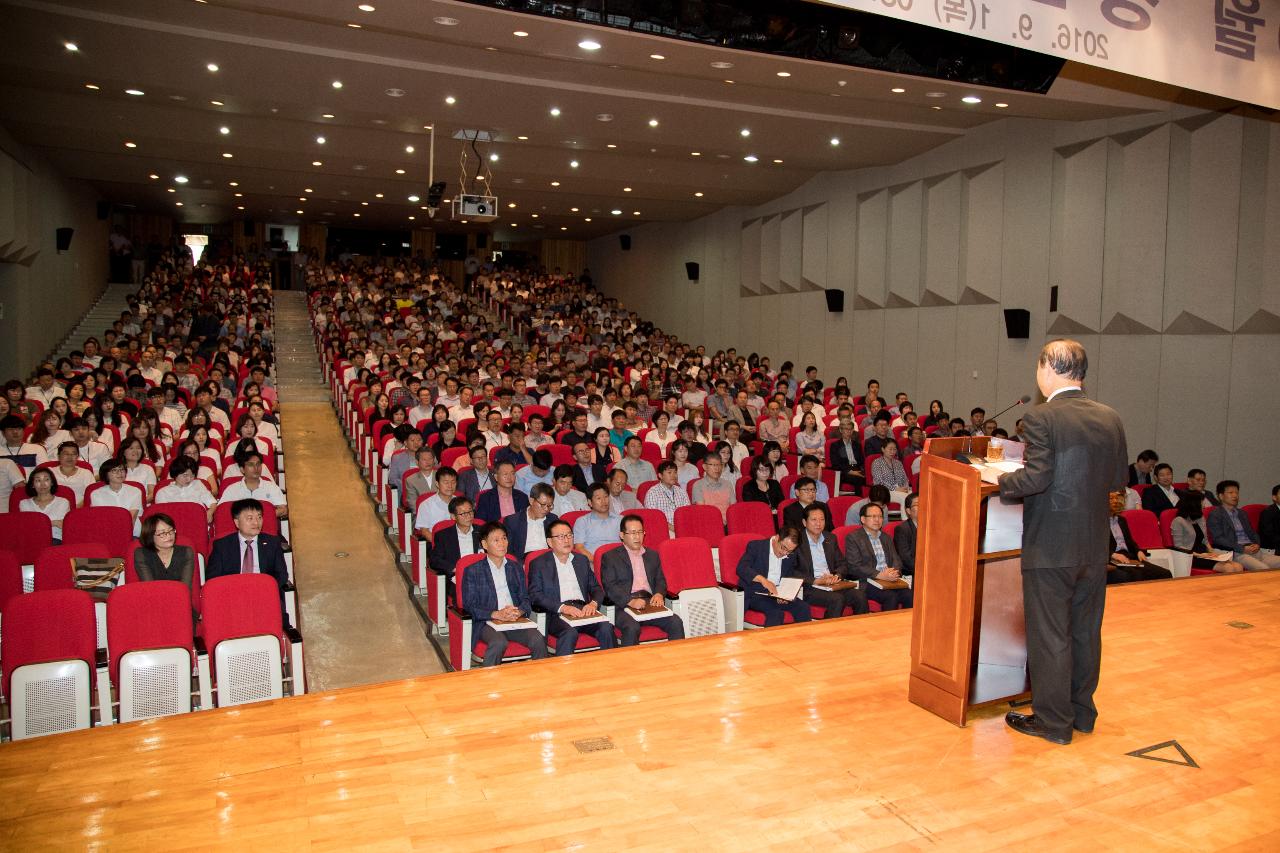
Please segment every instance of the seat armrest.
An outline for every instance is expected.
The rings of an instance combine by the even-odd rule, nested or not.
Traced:
[[[206,647],[204,639],[202,637],[196,636],[193,643],[193,647],[197,657],[203,657],[208,655],[208,651]]]
[[[465,611],[453,605],[448,605],[448,612],[457,618],[464,621],[471,621],[472,617]]]
[[[291,581],[286,581],[282,586],[282,591],[287,592],[296,592],[296,588],[295,584]]]
[[[303,642],[303,638],[301,632],[295,627],[290,626],[283,629],[287,641],[291,644],[299,644]]]
[[[724,582],[721,582],[716,585],[722,589],[733,592],[741,592],[743,591],[742,587]]]
[[[677,602],[680,600],[679,593],[673,593],[669,592],[665,594],[665,598],[669,601],[673,602]]]

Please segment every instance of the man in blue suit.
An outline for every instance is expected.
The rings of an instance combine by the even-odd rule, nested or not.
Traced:
[[[795,526],[784,525],[776,535],[768,539],[749,542],[737,567],[738,580],[745,592],[745,607],[764,613],[766,627],[784,624],[785,613],[790,613],[796,623],[811,621],[809,605],[799,597],[789,602],[781,601],[775,597],[778,583],[784,577],[801,576],[794,552],[798,546],[801,534]]]
[[[530,565],[530,597],[534,606],[547,614],[547,636],[555,637],[556,656],[566,656],[574,653],[580,631],[592,635],[603,649],[613,648],[616,643],[613,625],[607,621],[576,627],[567,622],[565,618],[599,617],[604,599],[604,591],[595,576],[589,558],[579,553],[575,553],[572,528],[567,522],[557,521],[548,525],[548,539],[551,551],[534,558]]]
[[[280,591],[282,623],[287,629],[290,625],[284,602],[284,592],[289,583],[288,573],[282,544],[278,536],[262,533],[263,509],[261,502],[252,497],[234,501],[231,508],[232,517],[238,532],[217,539],[213,544],[206,572],[206,579],[242,573],[259,573],[271,575],[276,581]]]
[[[522,512],[527,508],[529,500],[528,495],[515,488],[516,475],[514,465],[507,460],[495,464],[493,471],[493,479],[494,487],[481,492],[476,501],[476,516],[485,521],[496,521],[510,515]],[[503,501],[509,502],[510,506],[504,513],[503,508]]]
[[[501,524],[490,523],[480,530],[485,559],[471,566],[463,573],[460,597],[462,608],[473,620],[473,648],[481,642],[486,644],[483,666],[495,666],[501,662],[511,641],[526,645],[534,659],[547,657],[547,648],[543,635],[534,627],[503,631],[498,630],[487,623],[508,623],[532,618],[532,609],[523,571],[519,564],[508,556],[508,536]]]
[[[509,539],[508,554],[523,564],[528,553],[549,547],[547,536],[549,525],[557,520],[558,516],[550,510],[554,505],[555,492],[550,485],[543,483],[535,483],[530,493],[528,507],[523,511],[510,515],[503,519],[502,523],[508,534]]]

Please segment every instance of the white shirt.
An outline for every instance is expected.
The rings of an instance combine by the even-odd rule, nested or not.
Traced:
[[[126,477],[126,481],[138,483],[142,485],[144,489],[149,492],[153,489],[157,482],[156,474],[152,468],[146,464],[140,463],[137,467],[131,470],[127,470]]]
[[[21,468],[11,460],[6,458],[0,458],[0,513],[8,512],[10,496],[15,488],[25,483],[26,479]]]
[[[110,450],[104,443],[92,439],[83,446],[78,447],[78,454],[80,459],[90,464],[96,472],[101,464],[112,456]]]
[[[242,499],[251,498],[277,506],[284,506],[287,502],[283,491],[275,484],[263,476],[256,488],[250,489],[243,479],[226,487],[218,500],[219,504],[227,503]]]
[[[118,492],[108,486],[94,490],[89,499],[89,506],[111,506],[124,508],[134,514],[134,523],[133,536],[138,536],[140,532],[140,516],[143,508],[142,503],[142,492],[130,485],[122,484]]]
[[[416,529],[431,531],[435,525],[450,518],[448,504],[438,493],[419,504],[416,512],[414,525]]]
[[[48,455],[45,448],[41,445],[29,442],[23,442],[16,446],[6,444],[1,446],[2,448],[4,457],[30,455],[35,456],[35,464],[33,468],[49,460]]]
[[[561,601],[581,601],[585,599],[572,564],[572,554],[563,562],[558,556],[553,554],[556,565],[560,597]]]
[[[207,508],[215,503],[214,498],[202,482],[198,480],[194,480],[183,488],[173,481],[155,493],[154,504],[164,503],[189,502],[198,503]]]
[[[72,508],[65,498],[56,495],[53,500],[43,509],[38,506],[32,498],[26,498],[19,503],[19,512],[40,512],[49,517],[52,522],[61,522]],[[55,538],[61,539],[60,535],[55,527]]]
[[[486,558],[486,563],[490,571],[492,581],[494,585],[497,599],[497,611],[514,605],[507,583],[505,572],[505,561],[496,567],[491,559]]]
[[[775,585],[780,582],[782,575],[782,565],[784,558],[779,556],[776,552],[772,539],[768,545],[769,558],[768,575],[768,580]]]
[[[49,469],[59,485],[67,486],[74,492],[77,506],[83,504],[84,493],[88,486],[96,482],[96,478],[88,471],[78,467],[73,475],[68,476],[63,473],[60,467],[54,467]]]
[[[523,553],[528,554],[548,547],[545,526],[546,518],[535,520],[528,516],[526,516],[527,530]]]
[[[567,494],[562,495],[557,492],[554,493],[554,502],[552,512],[561,517],[569,512],[578,511],[589,511],[589,505],[584,494],[576,489],[571,489]]]

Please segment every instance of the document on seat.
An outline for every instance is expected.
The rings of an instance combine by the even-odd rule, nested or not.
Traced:
[[[587,616],[574,618],[561,614],[560,618],[572,627],[582,627],[609,621],[607,616],[602,613],[598,613],[592,616]]]
[[[657,606],[648,605],[643,610],[637,611],[629,606],[624,609],[637,621],[641,622],[654,620],[670,615],[671,611],[661,605]]]
[[[1217,562],[1226,562],[1230,560],[1232,556],[1232,552],[1222,551],[1216,551],[1214,552],[1207,552],[1210,554],[1205,558]]]
[[[536,629],[538,624],[530,620],[522,618],[511,622],[500,622],[492,620],[488,620],[487,624],[495,630],[504,632],[531,628]]]
[[[800,578],[782,578],[776,585],[777,594],[771,596],[766,592],[759,592],[755,594],[770,596],[785,601],[792,601],[796,599],[803,587],[803,580]]]
[[[902,589],[909,588],[910,585],[905,580],[881,580],[874,578],[868,580],[869,584],[879,589],[885,590]]]
[[[859,581],[855,580],[842,580],[838,582],[830,584],[813,584],[814,589],[825,591],[841,591],[849,589],[855,589],[859,588]]]

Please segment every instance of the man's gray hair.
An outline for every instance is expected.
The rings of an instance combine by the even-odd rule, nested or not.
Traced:
[[[1039,356],[1039,365],[1048,365],[1056,374],[1080,381],[1084,380],[1088,369],[1088,361],[1086,352],[1082,344],[1077,341],[1069,339],[1058,339],[1045,344]]]

